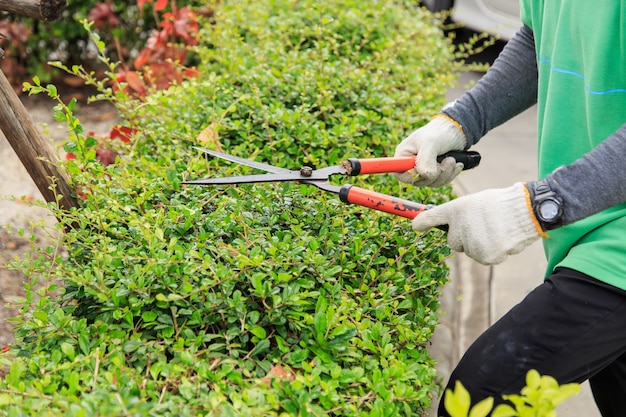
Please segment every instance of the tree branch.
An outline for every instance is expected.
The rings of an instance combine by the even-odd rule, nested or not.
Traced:
[[[67,4],[67,0],[0,0],[0,11],[5,11],[11,13],[46,21],[50,21],[58,19],[62,10]]]
[[[67,210],[78,206],[76,201],[72,196],[72,191],[68,183],[67,176],[57,168],[58,158],[51,144],[45,141],[34,124],[24,106],[17,96],[4,74],[0,70],[0,128],[46,201],[56,203],[58,195],[62,197],[58,202],[59,207]]]

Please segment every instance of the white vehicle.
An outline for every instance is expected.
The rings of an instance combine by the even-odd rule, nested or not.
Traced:
[[[453,21],[477,32],[486,32],[490,34],[499,36],[503,40],[509,40],[519,29],[521,25],[519,17],[519,0],[422,0],[423,5],[428,9],[432,11],[439,11],[453,9],[452,17]]]

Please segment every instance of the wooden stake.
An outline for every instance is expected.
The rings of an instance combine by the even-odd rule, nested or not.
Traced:
[[[51,144],[44,139],[31,119],[26,109],[19,99],[2,71],[0,71],[0,128],[20,160],[33,180],[46,201],[56,203],[58,195],[63,197],[57,202],[60,207],[67,210],[78,206],[76,200],[72,197],[72,193],[66,177],[57,167],[58,157]],[[51,189],[52,184],[55,188]]]
[[[62,10],[67,4],[67,0],[0,0],[0,11],[4,11],[45,21],[50,21],[58,19]]]

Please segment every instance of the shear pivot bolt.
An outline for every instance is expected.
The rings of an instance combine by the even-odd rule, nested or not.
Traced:
[[[300,174],[305,177],[311,177],[311,176],[313,172],[313,168],[309,166],[302,166],[300,170]]]

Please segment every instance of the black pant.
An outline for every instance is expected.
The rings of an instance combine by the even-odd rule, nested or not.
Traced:
[[[553,376],[560,384],[589,380],[597,404],[603,417],[626,417],[626,292],[571,269],[559,268],[520,303],[480,336],[467,351],[452,374],[447,388],[453,389],[457,379],[468,389],[474,404],[487,397],[494,397],[496,404],[501,403],[503,394],[518,394],[525,385],[525,376],[529,369],[536,369],[540,374]],[[441,399],[438,416],[449,417]]]

